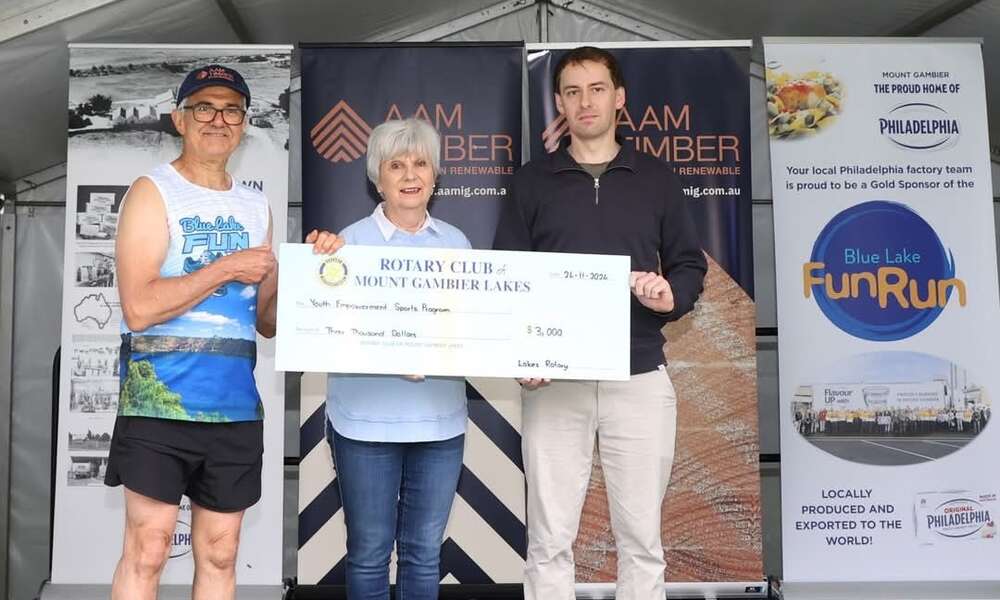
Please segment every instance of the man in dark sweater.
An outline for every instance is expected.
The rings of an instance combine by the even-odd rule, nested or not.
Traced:
[[[573,546],[588,485],[595,437],[598,441],[618,556],[617,600],[648,600],[662,597],[665,565],[661,537],[661,507],[672,465],[676,424],[676,395],[664,365],[662,326],[690,311],[702,290],[707,266],[679,184],[669,167],[651,156],[641,154],[615,137],[617,111],[625,105],[625,86],[615,58],[604,50],[583,46],[564,55],[554,70],[555,103],[569,130],[569,143],[521,168],[515,176],[511,197],[503,208],[494,243],[496,249],[629,255],[631,259],[631,380],[623,382],[522,380],[522,448],[528,487],[528,551],[525,574],[526,600],[571,600],[575,598]]]

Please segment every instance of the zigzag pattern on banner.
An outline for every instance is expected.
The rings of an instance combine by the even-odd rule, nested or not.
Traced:
[[[449,524],[442,547],[441,576],[463,583],[488,583],[511,578],[511,573],[520,573],[526,553],[526,533],[523,515],[523,467],[520,451],[520,435],[512,423],[471,384],[467,386],[470,420],[466,437],[466,455]],[[304,382],[300,441],[302,460],[300,464],[299,550],[299,581],[304,584],[335,585],[344,583],[346,546],[341,499],[325,437],[325,404],[314,396],[308,400]]]
[[[470,584],[490,584],[495,583],[459,545],[449,538],[442,543],[440,569],[440,576],[443,581],[447,578],[449,583]],[[343,585],[346,579],[346,558],[341,558],[333,568],[317,582],[317,585]]]
[[[371,132],[371,128],[367,123],[358,113],[354,111],[346,101],[341,100],[311,129],[310,136],[313,146],[320,155],[332,162],[350,162],[361,157],[366,151]]]

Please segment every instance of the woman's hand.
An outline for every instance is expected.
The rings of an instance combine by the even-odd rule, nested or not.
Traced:
[[[305,237],[305,243],[313,244],[313,252],[316,254],[332,254],[344,246],[345,243],[343,238],[331,232],[325,230],[321,231],[314,229]]]

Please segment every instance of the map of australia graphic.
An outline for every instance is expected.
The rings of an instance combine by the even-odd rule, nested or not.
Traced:
[[[107,325],[112,315],[112,310],[108,302],[103,293],[85,295],[74,308],[74,316],[77,322],[84,323],[88,320],[93,320],[98,327],[102,329]]]

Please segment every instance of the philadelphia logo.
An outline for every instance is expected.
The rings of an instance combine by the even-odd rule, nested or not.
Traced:
[[[878,119],[879,133],[901,148],[920,151],[942,149],[953,145],[960,136],[960,128],[958,120],[949,115],[943,108],[929,103],[907,103],[894,108],[884,117]]]
[[[988,508],[978,501],[968,498],[956,498],[942,503],[925,514],[926,526],[928,530],[946,538],[969,538],[973,536],[991,538],[995,536],[995,524]]]
[[[346,101],[341,100],[310,130],[310,138],[314,149],[322,156],[333,163],[342,162],[351,162],[361,157],[366,151],[371,132],[371,128],[365,120],[353,110]]]
[[[171,541],[170,559],[179,558],[184,556],[191,552],[192,548],[191,529],[190,525],[184,521],[178,520]]]
[[[809,260],[801,265],[804,298],[813,298],[824,315],[842,331],[859,338],[872,341],[894,341],[909,338],[931,325],[948,305],[965,307],[967,299],[966,283],[957,277],[954,257],[941,241],[932,226],[911,208],[901,203],[886,201],[871,201],[855,205],[835,215],[817,236]]]

